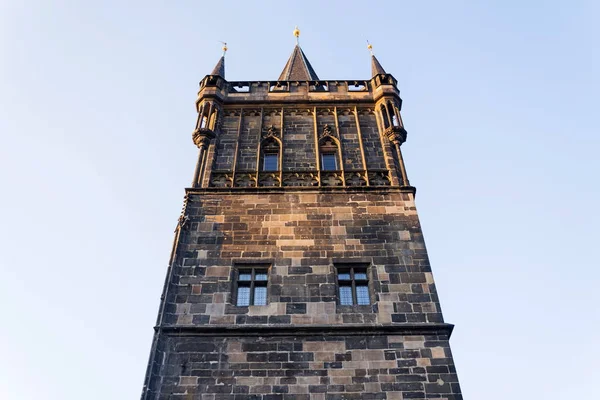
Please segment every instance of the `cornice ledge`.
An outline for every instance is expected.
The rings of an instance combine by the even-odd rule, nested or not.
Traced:
[[[154,327],[155,331],[174,336],[261,336],[265,335],[274,336],[312,336],[316,334],[327,335],[386,335],[390,334],[399,335],[420,335],[443,334],[450,336],[455,325],[444,323],[407,323],[405,324],[369,325],[359,324],[329,325],[274,325],[270,324],[262,325],[184,325],[166,325]]]

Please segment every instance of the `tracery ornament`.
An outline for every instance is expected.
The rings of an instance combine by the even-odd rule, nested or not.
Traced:
[[[364,171],[353,171],[351,172],[346,172],[345,175],[345,181],[347,186],[366,186],[367,184],[365,173]]]
[[[391,179],[389,171],[378,171],[374,172],[372,171],[368,173],[368,175],[369,181],[371,186],[390,186],[391,184]]]
[[[337,133],[329,124],[325,124],[322,131],[319,136],[319,139],[322,139],[326,137],[337,137]]]
[[[280,133],[274,125],[270,125],[264,132],[263,130],[263,139],[272,138],[280,138]]]
[[[210,185],[212,187],[225,188],[232,187],[233,185],[233,178],[231,174],[229,173],[213,173],[211,178]]]
[[[256,185],[257,177],[256,179],[256,174],[252,173],[244,173],[242,174],[236,174],[235,182],[235,186],[238,187],[255,187]]]
[[[259,186],[264,187],[279,187],[281,184],[279,173],[274,173],[268,172],[266,173],[260,173],[259,176],[259,180],[258,182]]]
[[[318,176],[313,172],[294,172],[290,173],[283,173],[283,186],[299,186],[303,187],[310,186],[318,186]]]
[[[330,172],[322,171],[321,174],[321,186],[343,186],[344,182],[342,174],[339,172]]]

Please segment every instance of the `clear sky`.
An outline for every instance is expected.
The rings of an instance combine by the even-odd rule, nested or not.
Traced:
[[[0,319],[0,398],[9,400],[136,399],[140,395],[173,234],[186,186],[190,184],[197,154],[190,136],[195,122],[194,101],[200,79],[211,71],[221,54],[220,39],[229,42],[225,73],[229,80],[276,80],[293,48],[292,28],[300,26],[302,47],[321,79],[370,79],[368,38],[384,68],[398,79],[408,140],[403,146],[409,178],[418,189],[417,203],[446,321],[456,325],[451,343],[465,399],[597,399],[600,350],[600,263],[595,255],[599,240],[600,171],[598,115],[598,3],[594,1],[361,1],[159,1],[0,1]]]

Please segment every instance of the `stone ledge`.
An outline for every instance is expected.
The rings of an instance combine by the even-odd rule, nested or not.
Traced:
[[[342,325],[314,325],[308,326],[286,325],[259,325],[225,326],[191,325],[186,326],[168,325],[154,327],[155,331],[174,336],[262,336],[266,335],[273,336],[312,336],[316,334],[329,335],[386,335],[390,334],[399,335],[416,335],[447,334],[449,339],[455,325],[444,323],[430,323],[420,324],[381,325],[348,324]]]
[[[412,186],[327,186],[318,188],[312,187],[227,187],[219,188],[215,187],[207,188],[186,188],[185,191],[190,194],[229,193],[251,193],[255,194],[294,193],[318,193],[341,192],[364,193],[409,193],[416,194],[416,188]]]

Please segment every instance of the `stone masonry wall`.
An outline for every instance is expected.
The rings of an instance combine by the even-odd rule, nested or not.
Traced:
[[[391,189],[387,191],[354,192],[344,191],[325,193],[310,192],[280,193],[217,193],[189,194],[187,212],[190,219],[180,238],[177,261],[173,268],[173,276],[167,295],[164,320],[166,324],[185,326],[200,324],[215,325],[315,325],[431,323],[443,322],[442,316],[412,195]],[[269,265],[268,305],[241,307],[232,304],[232,269],[238,264],[261,263]],[[338,304],[335,264],[357,263],[368,267],[372,305],[344,306]]]
[[[246,336],[210,337],[169,335],[164,338],[161,353],[165,358],[162,367],[150,384],[155,399],[252,400],[334,400],[376,399],[389,400],[414,399],[435,399],[458,400],[462,398],[446,335],[345,335],[322,335],[266,336]]]
[[[257,110],[249,110],[244,112],[238,145],[237,164],[237,169],[241,171],[256,171],[257,167],[258,157],[259,137],[262,123],[261,122],[260,112]],[[228,169],[232,169],[231,165]],[[216,158],[219,158],[218,153]]]
[[[284,116],[284,126],[285,131],[283,135],[283,171],[316,170],[316,161],[314,137],[314,126],[313,117],[309,112],[297,113],[286,113]]]
[[[364,110],[359,116],[359,120],[367,168],[383,169],[386,168],[385,161],[383,154],[384,153],[382,144],[385,145],[386,143],[380,136],[375,115],[373,111]]]
[[[237,112],[233,111],[221,117],[220,135],[216,141],[216,154],[219,154],[215,161],[214,169],[219,170],[227,170],[231,169],[235,155],[236,143],[238,140],[238,129],[240,121],[239,111]]]
[[[356,117],[350,110],[346,109],[341,112],[338,116],[339,130],[339,135],[342,143],[344,168],[347,169],[363,169],[362,158],[360,150],[359,138],[356,123]]]

